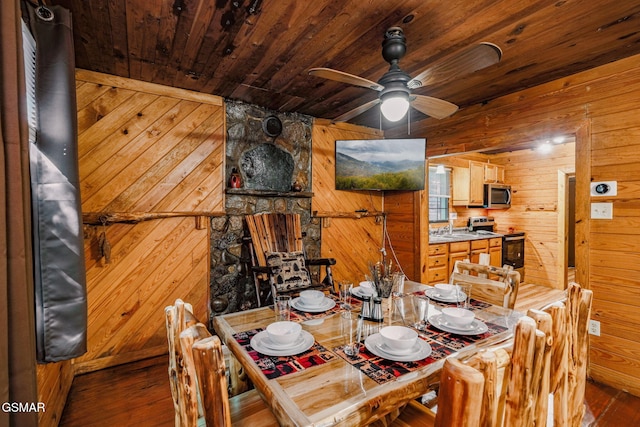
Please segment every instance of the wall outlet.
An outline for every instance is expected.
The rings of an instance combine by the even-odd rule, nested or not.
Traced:
[[[613,203],[591,203],[591,219],[613,219]]]
[[[596,336],[600,336],[600,322],[596,320],[590,320],[589,323],[589,331],[588,329],[589,334]]]

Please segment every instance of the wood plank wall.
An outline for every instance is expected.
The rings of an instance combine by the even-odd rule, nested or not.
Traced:
[[[560,217],[566,213],[559,192],[559,185],[564,185],[564,181],[559,183],[560,176],[567,176],[575,174],[575,144],[571,142],[553,146],[552,151],[546,154],[533,150],[522,150],[506,153],[502,153],[491,156],[492,163],[505,165],[505,182],[511,185],[513,190],[512,205],[511,209],[490,211],[496,221],[497,226],[502,230],[506,230],[510,227],[527,233],[525,243],[525,281],[545,286],[564,289],[566,281],[558,279],[564,274],[557,270],[566,268],[565,263],[561,262],[560,242],[564,241],[563,237],[558,235]]]
[[[381,137],[380,131],[343,123],[334,125],[328,120],[315,119],[313,127],[312,182],[313,193],[312,206],[312,214],[323,221],[321,251],[321,257],[334,257],[337,262],[333,270],[335,281],[348,280],[356,284],[363,280],[367,270],[367,261],[378,262],[382,254],[378,251],[382,248],[383,223],[375,213],[383,211],[383,197],[382,192],[345,191],[335,190],[335,139],[369,139]],[[363,215],[355,212],[365,208],[371,215]]]
[[[520,144],[557,135],[576,134],[576,280],[594,291],[592,318],[601,322],[601,336],[591,336],[589,373],[595,379],[640,395],[640,276],[640,152],[640,56],[635,56],[484,103],[462,109],[451,118],[443,121],[428,120],[412,128],[412,135],[428,136],[428,156],[483,150],[493,146],[509,147],[516,150]],[[618,196],[592,198],[588,195],[590,181],[618,181]],[[590,202],[613,202],[614,220],[590,220]],[[387,132],[387,137],[402,137],[403,131]]]
[[[224,213],[224,163],[225,111],[221,98],[78,70],[77,77],[79,132],[79,163],[83,214],[108,213],[174,215],[178,216],[129,224],[85,225],[85,256],[87,267],[88,307],[88,353],[75,361],[75,373],[89,371],[166,352],[166,337],[163,308],[179,297],[193,304],[196,316],[208,322],[209,254],[209,222],[193,217],[194,212],[210,216]],[[103,231],[111,246],[110,262],[99,254],[98,241]]]
[[[38,421],[38,425],[44,427],[57,426],[61,418],[72,383],[74,375],[73,370],[72,361],[68,360],[54,363],[42,364],[37,365],[37,375],[38,401],[46,403],[45,411],[39,412]]]
[[[93,217],[100,213],[138,215],[149,214],[178,216],[133,224],[85,225],[85,258],[87,269],[88,313],[88,352],[76,360],[38,366],[38,387],[40,401],[47,403],[47,410],[40,414],[40,425],[57,425],[74,375],[167,352],[163,308],[179,297],[192,303],[199,318],[208,321],[209,257],[209,229],[207,221],[193,215],[215,215],[224,211],[224,140],[225,132],[224,107],[222,98],[80,70],[76,71],[76,91],[78,111],[80,180],[83,214]],[[98,253],[98,239],[103,230],[111,247],[110,263]]]

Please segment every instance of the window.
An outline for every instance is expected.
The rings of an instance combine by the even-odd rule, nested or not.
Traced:
[[[447,222],[449,218],[450,182],[451,178],[451,170],[443,167],[429,166],[429,223],[440,222]]]

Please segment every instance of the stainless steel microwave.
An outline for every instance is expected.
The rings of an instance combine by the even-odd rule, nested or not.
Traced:
[[[484,184],[484,200],[483,207],[490,209],[506,209],[511,207],[511,186],[504,184]]]

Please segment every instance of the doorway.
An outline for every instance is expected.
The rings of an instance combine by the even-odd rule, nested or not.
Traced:
[[[576,178],[575,173],[569,173],[562,171],[558,171],[558,245],[559,263],[557,272],[559,288],[566,289],[568,283],[575,280],[576,254],[576,249],[575,245],[576,233],[575,227],[576,221]]]

